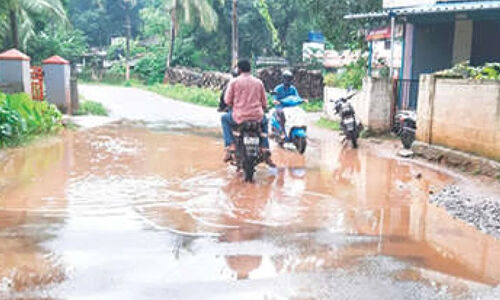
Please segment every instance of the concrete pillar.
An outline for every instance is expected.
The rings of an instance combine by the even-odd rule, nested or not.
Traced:
[[[455,22],[454,42],[453,47],[453,65],[466,61],[470,60],[471,56],[472,49],[473,31],[473,20],[459,20]]]
[[[432,126],[434,105],[435,85],[435,77],[432,75],[422,75],[420,79],[419,91],[417,117],[417,131],[416,136],[418,140],[425,143],[430,144],[432,143]]]
[[[70,81],[70,66],[68,61],[58,56],[53,56],[43,61],[44,81],[46,89],[46,100],[50,103],[54,104],[64,113],[71,113],[71,104]]]
[[[30,63],[30,57],[15,49],[12,49],[0,54],[0,90],[7,93],[13,93],[24,92],[31,95],[31,86]]]

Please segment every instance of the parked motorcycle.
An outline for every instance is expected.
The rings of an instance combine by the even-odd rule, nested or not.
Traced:
[[[357,120],[355,112],[353,107],[349,102],[357,93],[353,93],[346,97],[341,98],[335,101],[335,114],[340,115],[341,119],[340,125],[345,139],[351,141],[353,148],[358,148],[358,139],[360,134],[363,129],[363,126],[359,120]]]
[[[301,154],[305,153],[307,145],[307,113],[299,106],[305,101],[301,98],[296,96],[290,96],[281,100],[281,115],[278,115],[278,110],[274,109],[271,112],[271,128],[272,136],[277,143],[283,148],[287,144],[293,144],[293,147]]]
[[[256,166],[265,161],[264,153],[260,149],[260,144],[261,140],[264,136],[260,122],[247,121],[234,127],[233,130],[233,134],[236,140],[236,150],[233,155],[232,164],[236,166],[240,170],[244,170],[244,177],[246,182],[252,182],[254,175]]]
[[[401,111],[396,114],[393,128],[393,132],[400,137],[403,145],[405,149],[410,149],[412,145],[415,140],[416,130],[416,119],[417,117],[415,112],[411,111]]]

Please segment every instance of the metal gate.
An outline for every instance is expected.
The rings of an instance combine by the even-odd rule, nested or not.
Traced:
[[[43,71],[42,67],[41,67],[33,66],[35,67],[31,67],[31,87],[32,99],[36,101],[43,101],[44,99],[44,89],[43,84],[44,80],[43,75]]]
[[[396,99],[397,105],[397,110],[410,110],[415,111],[417,107],[418,94],[419,90],[419,79],[398,79],[394,81],[393,87],[394,99]]]

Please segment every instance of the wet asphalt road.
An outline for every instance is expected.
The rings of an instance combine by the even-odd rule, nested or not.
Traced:
[[[88,99],[100,100],[111,109],[113,118],[131,120],[75,132],[71,131],[26,148],[6,151],[0,161],[0,299],[498,299],[500,294],[500,241],[450,217],[445,211],[427,203],[428,194],[456,181],[449,175],[404,161],[376,156],[367,146],[357,150],[342,147],[335,135],[321,131],[314,133],[306,157],[274,147],[273,154],[280,168],[276,171],[263,167],[258,170],[255,184],[244,184],[235,171],[221,164],[222,144],[218,126],[218,115],[211,110],[169,100],[135,89],[83,86],[82,91]]]

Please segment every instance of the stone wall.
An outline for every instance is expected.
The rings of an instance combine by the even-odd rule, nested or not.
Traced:
[[[181,84],[189,86],[195,86],[221,90],[231,78],[231,75],[228,73],[214,72],[202,72],[201,70],[186,68],[172,68],[167,70],[164,82],[172,84]]]
[[[350,101],[359,119],[368,130],[377,133],[384,133],[390,131],[391,117],[391,111],[392,95],[389,81],[368,77],[363,80],[363,88]],[[334,103],[329,100],[335,100],[346,96],[346,90],[342,89],[328,87],[324,89],[325,95],[324,97],[325,101],[324,112],[328,118],[337,120],[338,116],[334,115]]]
[[[323,90],[324,88],[322,71],[316,70],[310,70],[299,68],[290,69],[294,76],[293,82],[302,97],[309,99],[323,98]],[[277,67],[273,67],[269,68],[259,69],[256,76],[262,80],[268,92],[272,91],[276,86],[282,83],[282,73],[284,69]]]
[[[165,83],[176,84],[181,84],[189,86],[196,86],[221,90],[231,78],[230,73],[212,72],[204,72],[200,70],[180,67],[181,68],[171,68],[166,72]],[[304,69],[293,69],[294,77],[294,85],[298,88],[300,96],[310,99],[319,98],[323,98],[323,77],[321,71],[312,71]],[[278,68],[266,68],[257,71],[257,77],[262,80],[268,92],[272,91],[276,86],[282,82],[282,69]]]
[[[458,150],[476,154],[500,161],[500,82],[494,81],[479,81],[455,79],[437,79],[432,75],[422,75],[420,82],[420,86],[417,127],[417,139],[424,143],[439,145]]]

